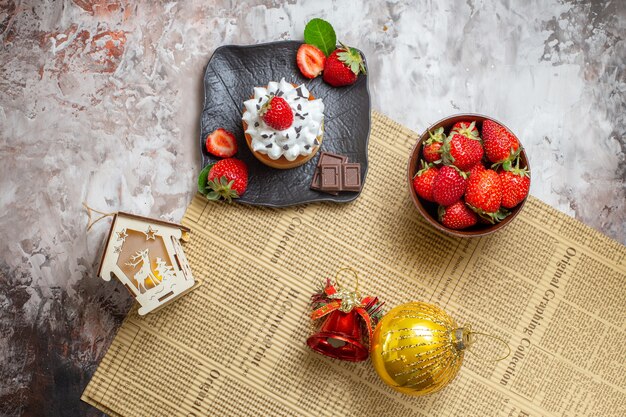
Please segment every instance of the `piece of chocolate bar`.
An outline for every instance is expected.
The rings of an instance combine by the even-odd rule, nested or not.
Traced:
[[[342,183],[342,191],[360,191],[362,185],[361,182],[361,167],[360,163],[346,163],[342,165],[342,177],[341,175]]]
[[[335,196],[339,194],[337,191],[332,192],[323,190],[321,188],[321,180],[320,169],[316,168],[314,172],[313,178],[310,187],[311,189],[333,195]]]
[[[321,184],[321,180],[319,168],[316,168],[314,172],[314,173],[310,187],[311,189],[316,190],[320,190]]]
[[[321,185],[320,186],[321,190],[326,191],[341,191],[342,187],[341,180],[341,165],[330,164],[332,165],[322,165],[320,168]]]
[[[340,165],[343,163],[347,162],[348,157],[343,155],[339,155],[325,152],[321,152],[320,157],[318,161],[318,167],[322,165],[335,164]]]

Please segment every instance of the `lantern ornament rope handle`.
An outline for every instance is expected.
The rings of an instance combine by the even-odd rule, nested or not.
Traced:
[[[345,267],[338,270],[335,277],[335,281],[338,287],[341,288],[342,286],[339,280],[339,277],[342,272],[347,271],[351,272],[353,274],[355,281],[355,291],[354,291],[358,298],[361,298],[361,296],[359,288],[359,279],[358,274],[353,268],[349,267]]]
[[[97,223],[101,220],[105,218],[111,216],[113,216],[117,213],[113,212],[107,213],[94,209],[89,206],[84,202],[82,204],[85,208],[87,210],[88,218],[89,218],[87,227],[87,231],[88,231]],[[100,214],[101,216],[94,220],[92,216],[94,212]]]

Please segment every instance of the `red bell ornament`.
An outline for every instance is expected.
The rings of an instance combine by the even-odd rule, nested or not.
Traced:
[[[366,360],[369,354],[369,350],[363,337],[360,323],[358,323],[359,316],[355,309],[346,314],[339,310],[335,310],[329,314],[322,327],[319,332],[308,338],[307,343],[309,347],[315,351],[327,356],[343,360],[354,361],[361,361]]]
[[[333,358],[356,362],[366,360],[369,355],[372,330],[382,315],[382,305],[376,297],[369,297],[361,298],[358,288],[358,276],[355,271],[350,268],[344,268],[338,272],[335,285],[328,279],[325,287],[312,296],[312,305],[313,311],[310,317],[315,320],[325,317],[325,321],[319,331],[307,339],[307,345],[314,351]],[[349,291],[341,288],[337,277],[343,271],[349,271],[354,274],[356,282],[355,291]]]

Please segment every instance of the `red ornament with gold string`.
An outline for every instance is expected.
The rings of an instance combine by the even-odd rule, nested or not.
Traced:
[[[311,317],[314,322],[322,318],[326,318],[319,331],[307,339],[307,345],[313,350],[324,355],[337,359],[356,362],[366,360],[369,355],[373,329],[381,318],[383,304],[374,296],[361,297],[359,289],[358,274],[352,268],[344,268],[339,270],[333,284],[328,278],[323,288],[313,295],[311,304],[313,310]],[[351,272],[355,279],[355,290],[351,291],[341,286],[338,279],[340,274],[345,271]]]

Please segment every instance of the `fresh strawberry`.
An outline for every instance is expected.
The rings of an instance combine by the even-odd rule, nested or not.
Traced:
[[[324,81],[332,86],[337,87],[354,84],[360,72],[366,74],[366,71],[362,57],[358,50],[346,46],[342,44],[342,47],[337,49],[326,59],[324,67],[323,76]]]
[[[470,177],[475,174],[483,171],[487,169],[481,164],[483,163],[479,162],[476,164],[471,168],[467,171],[468,177],[468,178],[472,178]]]
[[[438,173],[439,169],[431,164],[428,164],[422,160],[421,164],[421,168],[413,178],[413,185],[414,189],[418,195],[422,198],[428,201],[434,202],[432,190],[434,182],[434,180]]]
[[[459,200],[465,191],[466,183],[466,175],[455,167],[445,165],[440,168],[433,185],[432,189],[434,201],[441,205],[446,206],[452,205]]]
[[[449,228],[457,230],[467,228],[476,224],[478,219],[476,214],[466,206],[463,200],[460,200],[455,203],[447,207],[439,206],[438,213],[440,223]]]
[[[476,126],[476,121],[462,121],[454,124],[452,128],[450,133],[457,133],[462,135],[470,139],[480,139],[479,134],[478,128]]]
[[[322,73],[326,59],[326,57],[322,51],[313,45],[307,44],[302,44],[297,51],[297,64],[302,75],[308,78],[313,79]]]
[[[440,150],[446,137],[444,133],[443,127],[440,127],[433,132],[428,131],[429,137],[424,143],[423,149],[423,153],[424,159],[428,162],[433,163],[437,163],[441,162],[441,152]]]
[[[430,163],[437,163],[441,162],[441,149],[443,144],[440,142],[433,142],[429,144],[425,144],[423,151],[423,156],[426,161]]]
[[[238,198],[246,192],[248,181],[248,170],[246,165],[243,161],[233,158],[221,159],[211,167],[208,174],[206,188],[208,200],[216,200],[223,198],[229,202],[234,198]]]
[[[206,148],[209,153],[221,158],[228,158],[234,156],[237,152],[238,148],[236,140],[232,133],[222,128],[219,128],[207,136],[206,141]]]
[[[525,168],[519,168],[519,157],[516,162],[516,166],[509,171],[499,169],[498,174],[502,183],[503,192],[502,201],[502,206],[506,208],[513,208],[524,200],[528,194],[530,186],[530,176],[529,171]]]
[[[465,201],[471,209],[475,211],[482,218],[493,224],[501,220],[508,215],[507,211],[501,209],[502,195],[502,184],[499,176],[496,171],[490,169],[486,169],[470,176],[467,185],[465,195]]]
[[[504,127],[490,120],[484,120],[482,128],[482,136],[484,149],[488,159],[495,164],[502,164],[505,170],[509,170],[511,161],[515,159],[519,152],[519,142],[515,136]]]
[[[448,165],[453,165],[463,171],[466,171],[478,163],[479,163],[483,156],[484,152],[481,144],[479,140],[469,138],[455,132],[451,137],[448,137],[442,148],[442,155],[444,163]]]
[[[277,130],[284,130],[288,128],[292,125],[294,117],[293,112],[289,105],[284,98],[275,96],[272,95],[266,103],[262,107],[260,110],[260,114],[265,123],[269,126]]]

